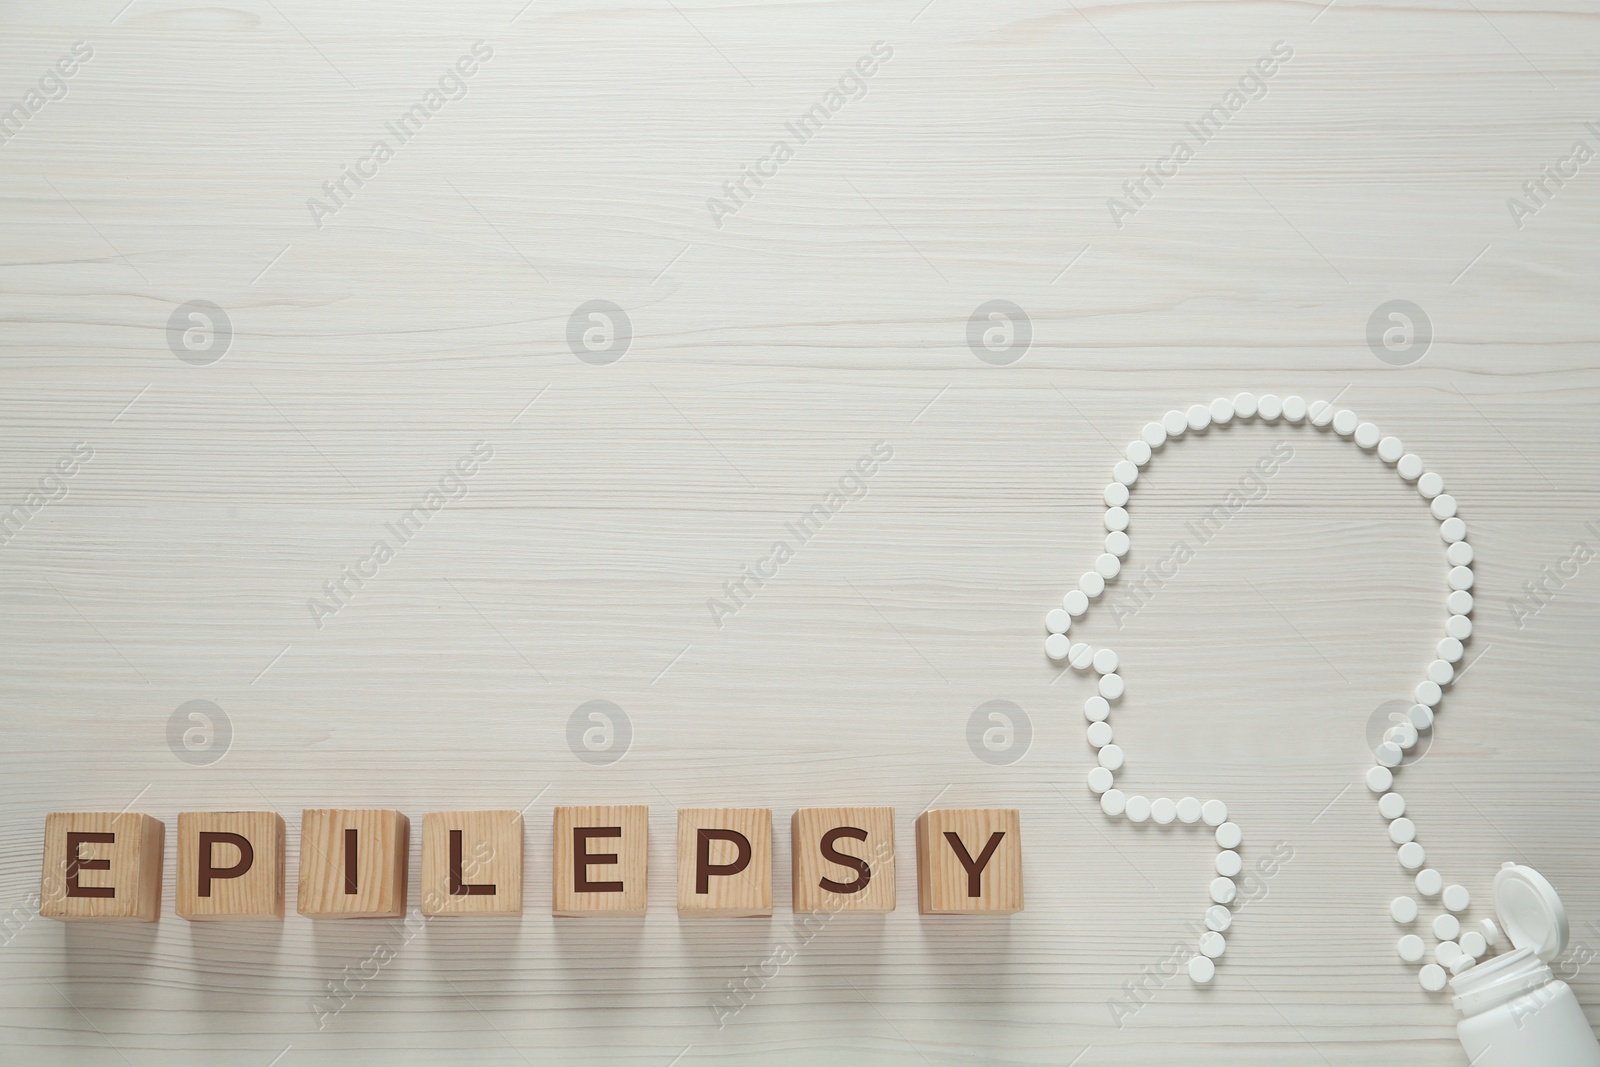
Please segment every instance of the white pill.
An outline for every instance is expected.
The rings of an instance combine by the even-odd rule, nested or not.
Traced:
[[[1403,844],[1414,841],[1416,835],[1414,822],[1408,818],[1400,817],[1391,822],[1389,828],[1389,835],[1392,841],[1397,844]]]
[[[1151,449],[1160,448],[1165,442],[1168,435],[1164,426],[1159,422],[1152,422],[1146,424],[1141,431],[1141,440]]]
[[[1120,572],[1121,562],[1116,554],[1106,552],[1097,557],[1094,570],[1104,578],[1113,578]]]
[[[1212,420],[1210,409],[1203,405],[1196,404],[1189,407],[1185,413],[1187,424],[1190,430],[1199,431],[1206,429],[1210,424]]]
[[[1479,927],[1487,946],[1492,947],[1499,946],[1501,939],[1501,933],[1499,927],[1493,919],[1486,918],[1480,922]]]
[[[1357,426],[1354,432],[1354,439],[1358,446],[1364,449],[1371,449],[1380,444],[1381,432],[1375,424],[1370,422],[1365,422]]]
[[[1197,798],[1191,797],[1185,797],[1178,800],[1176,806],[1176,813],[1179,820],[1186,824],[1192,824],[1199,821],[1201,814],[1201,805]]]
[[[1432,922],[1432,928],[1435,935],[1442,941],[1452,941],[1460,932],[1461,926],[1459,921],[1453,914],[1439,914]]]
[[[1445,988],[1447,981],[1447,974],[1445,970],[1436,964],[1427,964],[1419,970],[1419,980],[1423,988],[1430,992],[1439,992]]]
[[[1225,939],[1221,934],[1214,931],[1207,931],[1198,938],[1198,946],[1202,955],[1209,958],[1218,958],[1224,954],[1226,943]]]
[[[1319,400],[1311,403],[1308,410],[1309,419],[1312,425],[1320,428],[1329,426],[1333,422],[1334,410],[1331,404],[1326,401]]]
[[[1384,794],[1379,800],[1379,811],[1384,818],[1392,820],[1401,817],[1404,813],[1406,806],[1404,798],[1401,794],[1390,792]]]
[[[1462,566],[1452,567],[1448,575],[1448,582],[1452,590],[1459,591],[1466,591],[1471,589],[1473,585],[1473,572],[1470,567]]]
[[[1131,540],[1126,533],[1119,531],[1112,531],[1106,535],[1104,546],[1108,552],[1119,557],[1126,555],[1131,546]]]
[[[1341,409],[1332,416],[1332,425],[1335,432],[1341,436],[1350,436],[1356,432],[1359,426],[1358,416],[1351,409]],[[1377,427],[1372,424],[1372,434],[1377,435]],[[1372,443],[1376,443],[1377,437],[1373,436]]]
[[[1413,694],[1417,702],[1432,707],[1436,706],[1442,698],[1442,691],[1439,685],[1429,680],[1418,684]]]
[[[1087,777],[1087,783],[1090,790],[1097,794],[1102,794],[1111,788],[1114,782],[1114,775],[1109,769],[1097,766],[1089,771]]]
[[[1450,637],[1446,637],[1440,641],[1436,647],[1436,653],[1440,659],[1452,664],[1458,662],[1464,654],[1464,647],[1461,641]]]
[[[1268,421],[1275,421],[1283,416],[1284,410],[1283,400],[1273,394],[1265,394],[1259,400],[1257,406],[1257,412],[1262,419]]]
[[[1292,395],[1284,399],[1282,406],[1284,419],[1292,423],[1300,423],[1306,418],[1308,411],[1307,401],[1296,395]]]
[[[1125,692],[1125,683],[1119,675],[1112,673],[1101,677],[1098,684],[1099,694],[1109,700],[1118,700]]]
[[[1183,412],[1173,410],[1166,413],[1162,419],[1162,424],[1169,438],[1176,438],[1181,436],[1188,430],[1188,422]]]
[[[1457,517],[1452,516],[1445,519],[1440,525],[1440,536],[1448,544],[1452,545],[1463,542],[1467,532],[1464,521]],[[1470,547],[1467,551],[1468,563],[1471,558],[1471,552]],[[1447,548],[1447,559],[1451,557],[1451,552]],[[1451,558],[1452,563],[1456,562]]]
[[[1427,674],[1430,681],[1442,686],[1449,683],[1454,677],[1454,669],[1450,662],[1442,659],[1436,659],[1430,663],[1427,669]]]
[[[1092,664],[1092,648],[1087,643],[1079,642],[1071,646],[1068,656],[1071,666],[1080,670],[1086,669]]]
[[[1397,461],[1397,473],[1405,480],[1414,482],[1423,472],[1423,462],[1419,456],[1408,452]]]
[[[1064,634],[1050,634],[1045,639],[1044,646],[1046,654],[1051,660],[1059,661],[1067,657],[1070,645],[1069,640]]]
[[[1098,749],[1110,744],[1113,738],[1113,730],[1109,723],[1101,721],[1090,724],[1087,729],[1086,734],[1089,744]]]
[[[1225,398],[1217,398],[1209,405],[1209,414],[1212,422],[1218,424],[1225,424],[1232,420],[1236,413],[1232,402]]]
[[[1426,897],[1432,897],[1439,894],[1442,889],[1442,875],[1436,870],[1430,868],[1419,871],[1415,878],[1415,885],[1419,893]]]
[[[1124,814],[1126,803],[1126,798],[1123,792],[1114,788],[1108,790],[1102,795],[1100,800],[1102,811],[1109,816],[1118,816]]]
[[[1423,957],[1425,950],[1425,944],[1419,936],[1412,934],[1408,934],[1400,938],[1398,944],[1398,951],[1400,956],[1404,961],[1412,963],[1419,962]]]
[[[1084,712],[1086,719],[1091,722],[1100,722],[1107,719],[1110,709],[1108,702],[1103,697],[1093,696],[1084,702]]]
[[[1235,899],[1237,891],[1236,885],[1230,878],[1219,877],[1210,882],[1210,897],[1218,904],[1229,904]]]
[[[1366,772],[1365,781],[1370,791],[1377,793],[1382,793],[1388,790],[1393,781],[1392,772],[1386,767],[1380,765],[1371,768]]]
[[[1459,941],[1462,951],[1475,960],[1479,959],[1484,956],[1487,950],[1487,943],[1483,934],[1475,930],[1470,930],[1461,935]]]
[[[1127,529],[1129,522],[1129,516],[1125,508],[1119,506],[1108,508],[1105,514],[1104,523],[1107,529],[1113,531],[1122,531]]]
[[[1239,874],[1242,869],[1242,860],[1237,852],[1230,850],[1226,850],[1219,852],[1215,862],[1216,871],[1219,875],[1230,878]]]
[[[1471,614],[1474,604],[1474,599],[1470,593],[1463,590],[1457,590],[1447,597],[1447,607],[1452,614],[1466,616]]]
[[[1442,898],[1443,905],[1451,912],[1463,912],[1470,906],[1470,894],[1467,888],[1458,884],[1453,884],[1444,888]]]
[[[1405,453],[1403,442],[1398,437],[1388,436],[1381,439],[1377,445],[1379,457],[1388,464],[1396,464]]]
[[[1408,750],[1414,746],[1418,739],[1418,731],[1408,720],[1407,722],[1397,723],[1384,733],[1384,739],[1395,743],[1403,750]]]
[[[1444,939],[1435,947],[1434,954],[1435,961],[1444,967],[1449,967],[1462,955],[1462,951],[1458,943],[1450,939]]]
[[[1406,869],[1416,869],[1421,867],[1426,857],[1425,849],[1418,842],[1412,841],[1401,845],[1397,852],[1398,861]]]
[[[1141,795],[1135,795],[1127,798],[1126,807],[1126,815],[1132,822],[1141,823],[1147,821],[1150,815],[1151,805],[1149,799]]]
[[[1219,847],[1226,849],[1237,849],[1242,839],[1242,831],[1237,824],[1230,822],[1224,822],[1216,827],[1215,839]]]
[[[1114,481],[1125,486],[1132,486],[1137,480],[1139,466],[1130,460],[1125,459],[1115,464],[1113,470]]]
[[[1454,517],[1457,511],[1457,506],[1455,498],[1448,494],[1441,493],[1430,501],[1430,512],[1436,519],[1445,520]]]
[[[1103,593],[1105,585],[1104,576],[1095,571],[1089,571],[1081,575],[1079,581],[1079,589],[1090,599],[1096,598]]]
[[[1447,560],[1452,566],[1463,565],[1470,565],[1474,558],[1474,551],[1470,543],[1462,539],[1458,539],[1447,546]],[[1447,523],[1440,526],[1442,531],[1449,521],[1460,521],[1458,520],[1447,520]]]
[[[1130,495],[1127,485],[1114,481],[1107,485],[1103,494],[1104,501],[1108,507],[1121,507],[1127,504]]]
[[[1129,443],[1125,450],[1125,458],[1138,466],[1142,466],[1148,463],[1152,457],[1152,449],[1150,445],[1141,439]]]
[[[1419,732],[1429,730],[1433,724],[1434,718],[1432,709],[1428,705],[1414,704],[1408,710],[1407,715],[1410,722]]]
[[[1258,412],[1258,401],[1254,394],[1247,392],[1241,392],[1234,397],[1232,403],[1237,416],[1244,419],[1253,418]]]
[[[1124,762],[1124,752],[1117,744],[1108,744],[1098,749],[1098,761],[1103,768],[1111,771],[1115,771],[1121,768]]]
[[[1093,667],[1099,674],[1110,674],[1115,672],[1119,662],[1117,654],[1113,649],[1103,648],[1095,652],[1093,659]]]
[[[1159,798],[1151,802],[1151,818],[1155,823],[1163,825],[1171,824],[1175,818],[1175,802],[1169,798]]]
[[[1403,751],[1398,744],[1391,741],[1384,741],[1377,746],[1375,750],[1376,759],[1380,765],[1391,768],[1399,765],[1403,758]]]
[[[1054,608],[1047,613],[1046,620],[1047,630],[1052,634],[1066,634],[1070,628],[1071,622],[1071,617],[1063,608]]]
[[[1459,956],[1452,962],[1449,968],[1452,975],[1458,975],[1475,965],[1476,961],[1463,950]]]
[[[1409,924],[1417,918],[1419,910],[1417,902],[1411,896],[1398,896],[1391,901],[1390,910],[1392,918],[1398,923]]]
[[[1089,601],[1087,595],[1080,590],[1072,590],[1063,595],[1063,608],[1073,617],[1081,616],[1087,609]]]
[[[1442,493],[1444,485],[1442,476],[1434,472],[1426,472],[1419,477],[1417,485],[1418,492],[1425,498],[1430,500]]]
[[[1200,954],[1190,959],[1187,966],[1188,975],[1194,983],[1203,985],[1211,982],[1215,974],[1215,965],[1212,960]]]
[[[1213,799],[1205,802],[1202,806],[1202,818],[1208,826],[1216,827],[1227,821],[1228,811],[1226,804],[1222,801]]]

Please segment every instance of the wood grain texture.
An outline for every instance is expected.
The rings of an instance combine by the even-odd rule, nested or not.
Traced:
[[[880,914],[893,911],[896,903],[895,814],[891,807],[800,808],[791,816],[792,909],[797,914]]]
[[[430,812],[424,815],[421,839],[421,890],[418,904],[423,915],[470,915],[521,914],[524,896],[524,829],[522,815],[515,810]]]
[[[46,816],[38,915],[69,922],[155,922],[160,918],[163,883],[164,824],[150,816],[128,812],[51,812]]]
[[[686,918],[766,918],[772,915],[773,891],[773,841],[771,809],[729,808],[679,809],[676,864],[679,914]]]
[[[286,823],[276,812],[235,812],[179,812],[177,821],[176,868],[174,879],[174,907],[178,917],[199,921],[283,920],[285,911]],[[210,835],[227,835],[215,840]],[[208,835],[202,848],[202,835]]]
[[[300,822],[299,881],[296,904],[298,913],[310,919],[367,919],[396,918],[407,913],[410,824],[406,814],[391,809],[305,809]]]
[[[551,904],[553,915],[560,917],[643,917],[648,909],[649,815],[646,805],[560,805],[554,809],[551,862],[552,891]],[[574,835],[581,831],[592,831],[580,837]]]
[[[921,814],[916,821],[917,863],[919,912],[928,915],[982,914],[1007,915],[1022,911],[1025,905],[1023,872],[1024,854],[1018,809],[934,809]]]

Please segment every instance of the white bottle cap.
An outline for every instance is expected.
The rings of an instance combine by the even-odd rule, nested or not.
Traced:
[[[1547,962],[1560,955],[1566,948],[1569,938],[1569,924],[1564,906],[1552,885],[1536,871],[1528,867],[1507,862],[1495,876],[1493,887],[1496,914],[1505,933],[1516,948],[1532,948],[1539,958]]]

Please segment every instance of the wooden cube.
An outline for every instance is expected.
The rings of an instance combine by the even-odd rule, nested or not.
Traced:
[[[945,809],[926,811],[916,822],[920,913],[927,914],[952,914],[975,913],[1008,914],[1023,910],[1023,886],[1019,812],[1015,809]]]
[[[894,809],[890,807],[799,808],[792,817],[793,910],[797,913],[888,913],[895,909]]]
[[[178,916],[197,921],[242,920],[283,920],[285,904],[285,850],[286,832],[284,820],[274,811],[246,811],[238,812],[180,812],[178,816],[177,867],[175,906]]]
[[[47,813],[39,915],[64,921],[153,922],[159,920],[164,846],[164,822],[148,815],[130,812]]]
[[[644,805],[611,806],[557,806],[553,814],[552,914],[559,917],[640,917],[647,913],[648,808]]]
[[[426,915],[464,915],[521,914],[523,901],[523,820],[520,812],[505,810],[434,812],[425,814],[422,833],[421,912]]]
[[[767,917],[772,910],[771,809],[680,809],[678,827],[678,906],[680,915],[691,917]]]
[[[402,916],[406,910],[409,845],[409,819],[399,811],[379,809],[305,809],[302,814],[300,853],[300,878],[297,905],[298,913],[313,919],[390,918]]]

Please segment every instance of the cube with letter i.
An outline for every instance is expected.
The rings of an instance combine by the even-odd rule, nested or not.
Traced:
[[[300,875],[297,909],[304,916],[314,919],[392,918],[405,914],[409,849],[409,819],[399,811],[382,809],[305,809],[302,814],[300,852]]]

